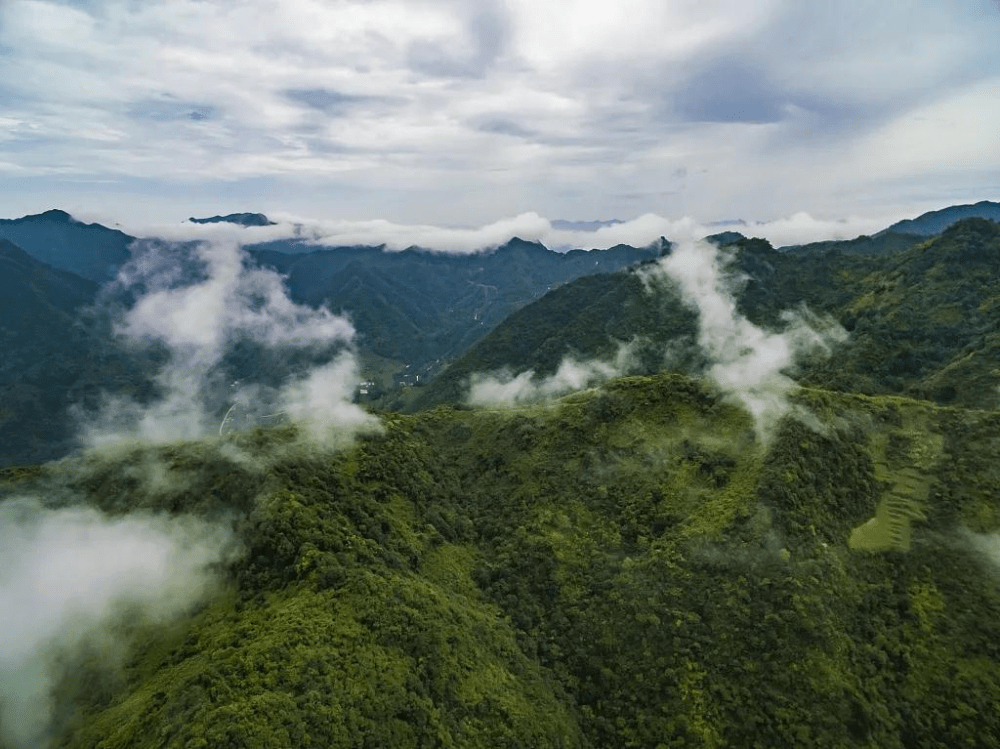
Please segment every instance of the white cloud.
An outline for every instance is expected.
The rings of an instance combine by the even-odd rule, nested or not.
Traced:
[[[492,374],[476,373],[471,377],[466,402],[473,406],[500,408],[516,407],[553,399],[569,393],[600,384],[614,378],[628,373],[634,366],[636,342],[620,344],[614,358],[606,361],[597,359],[586,361],[580,361],[572,357],[565,357],[553,375],[539,378],[532,369],[514,375],[508,371]]]
[[[955,137],[982,144],[996,118],[968,107],[992,99],[972,88],[991,73],[1000,14],[985,0],[954,8],[935,3],[842,3],[834,9],[779,0],[662,3],[646,0],[607,5],[572,0],[530,2],[249,0],[239,3],[163,0],[140,3],[99,0],[78,5],[45,0],[7,0],[0,8],[5,118],[22,123],[0,138],[0,160],[54,193],[67,191],[59,177],[111,181],[77,202],[115,200],[165,219],[184,194],[268,193],[290,211],[411,223],[489,223],[501,216],[535,212],[566,217],[659,215],[749,219],[807,211],[815,215],[849,215],[913,202],[913,184],[925,194],[953,196],[953,184],[963,184],[970,200],[995,187],[996,155],[970,146],[942,149],[940,158],[912,158],[912,154],[935,149],[946,129],[902,125],[951,93],[968,89]],[[157,206],[136,196],[129,180],[143,180],[173,196]],[[336,104],[319,108],[289,93],[316,90]],[[16,191],[6,203],[24,204],[45,192]]]
[[[753,416],[759,437],[767,442],[779,420],[792,410],[787,395],[796,385],[786,373],[800,355],[818,350],[828,351],[831,343],[844,340],[847,333],[832,320],[821,320],[805,312],[787,312],[784,316],[786,328],[779,332],[764,330],[750,322],[737,311],[734,286],[737,282],[727,266],[731,257],[710,243],[688,238],[676,243],[671,252],[643,274],[652,290],[668,281],[677,285],[683,300],[698,311],[698,344],[710,362],[706,374],[722,391],[745,408]]]
[[[807,213],[800,212],[791,216],[780,218],[765,222],[749,222],[743,225],[736,225],[731,228],[748,236],[766,238],[776,247],[804,244],[817,241],[851,239],[864,235],[871,235],[904,218],[913,218],[908,214],[895,214],[887,216],[865,217],[851,217],[837,220],[815,218]]]
[[[49,691],[57,679],[56,658],[86,642],[111,658],[122,645],[102,630],[113,616],[129,605],[131,618],[138,612],[156,622],[182,614],[189,606],[203,597],[213,579],[208,566],[226,559],[231,550],[231,535],[223,529],[193,519],[130,515],[112,519],[86,507],[46,508],[33,497],[7,498],[0,507],[0,629],[3,633],[3,646],[0,650],[0,733],[13,749],[33,749],[44,744],[44,732],[50,718]]]
[[[310,435],[342,443],[360,431],[378,429],[378,421],[350,401],[359,380],[350,346],[355,331],[347,319],[324,308],[314,309],[290,301],[281,277],[272,271],[247,266],[243,252],[235,243],[205,242],[191,246],[158,242],[138,243],[133,259],[123,268],[113,289],[114,293],[140,293],[117,322],[117,332],[136,345],[156,344],[165,348],[169,358],[156,375],[159,396],[144,404],[126,396],[107,396],[97,413],[78,412],[83,442],[92,447],[124,441],[157,442],[194,439],[219,433],[220,411],[234,401],[253,405],[251,412],[286,410],[291,419],[306,419]],[[259,383],[269,372],[253,372],[253,381],[234,383],[221,382],[223,357],[241,342],[275,351],[283,359],[305,351],[318,359],[315,367],[278,387],[277,393]]]
[[[749,221],[720,225],[703,224],[690,217],[675,219],[651,213],[593,230],[567,230],[554,228],[550,219],[531,211],[473,227],[438,226],[430,224],[410,224],[385,220],[319,220],[279,211],[268,215],[274,226],[246,227],[228,223],[196,224],[187,221],[171,224],[152,224],[128,221],[116,227],[135,236],[152,237],[173,241],[200,241],[243,246],[283,239],[298,239],[317,246],[385,245],[387,250],[394,251],[416,246],[440,252],[472,253],[498,246],[516,236],[529,241],[537,241],[556,251],[571,249],[606,249],[622,243],[640,248],[652,244],[661,237],[704,236],[728,229],[740,232],[749,237],[764,237],[777,247],[827,240],[848,239],[875,233],[902,219],[914,217],[914,213],[899,209],[880,215],[825,219],[802,212],[768,221]],[[104,212],[94,213],[84,211],[73,214],[79,220],[114,225],[113,217]]]
[[[735,36],[752,31],[776,2],[751,3],[720,0],[709,2],[684,1],[665,3],[654,0],[630,0],[615,4],[602,4],[579,0],[539,3],[528,0],[517,0],[512,3],[519,32],[517,49],[523,57],[542,70],[548,70],[578,66],[589,58],[597,58],[604,64],[633,59],[679,59],[709,45],[718,45]],[[557,27],[560,33],[551,33]]]

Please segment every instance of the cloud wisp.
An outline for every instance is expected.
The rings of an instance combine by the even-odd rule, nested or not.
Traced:
[[[126,300],[116,322],[116,332],[134,348],[157,347],[167,358],[155,376],[158,395],[147,403],[123,395],[107,396],[98,412],[78,412],[84,445],[94,447],[124,441],[159,442],[200,438],[218,433],[222,413],[230,403],[254,404],[262,412],[282,411],[305,424],[312,436],[337,442],[378,425],[376,420],[350,401],[359,378],[351,346],[354,330],[349,320],[324,308],[315,309],[292,302],[278,273],[250,265],[241,247],[231,242],[176,243],[138,242],[133,259],[123,268],[107,296]]]
[[[754,420],[757,436],[766,444],[780,419],[794,410],[787,396],[797,385],[788,373],[804,355],[828,354],[832,345],[846,339],[847,332],[831,319],[823,319],[803,308],[782,313],[783,329],[769,332],[744,317],[737,308],[736,293],[742,279],[731,267],[734,251],[720,250],[715,244],[689,237],[673,244],[670,252],[652,265],[637,270],[649,294],[679,294],[683,302],[698,313],[696,343],[698,368],[724,395],[750,413]],[[482,407],[518,406],[547,400],[600,383],[635,369],[638,340],[620,346],[614,359],[581,361],[567,356],[554,375],[538,379],[534,371],[474,374],[470,379],[466,403]],[[672,347],[688,347],[687,342],[669,341],[662,352],[665,363],[677,357]]]
[[[191,519],[136,515],[110,518],[87,506],[49,508],[34,497],[13,497],[0,504],[0,629],[3,633],[3,646],[0,650],[0,737],[13,749],[36,749],[47,744],[46,735],[51,719],[50,693],[60,676],[56,660],[85,646],[113,661],[121,653],[122,643],[110,631],[116,616],[128,609],[129,621],[162,622],[180,615],[205,596],[214,582],[211,566],[226,561],[233,548],[231,534],[220,526]]]
[[[499,246],[514,237],[539,242],[556,251],[575,249],[606,249],[622,243],[642,248],[664,238],[679,236],[705,236],[725,229],[738,231],[747,236],[766,238],[777,247],[829,240],[850,239],[882,230],[900,219],[914,217],[906,212],[874,216],[859,216],[833,220],[820,218],[801,212],[767,221],[733,221],[720,224],[702,223],[691,217],[671,218],[654,213],[647,213],[631,219],[611,222],[590,222],[593,228],[563,228],[569,223],[547,218],[535,212],[526,212],[475,226],[447,226],[402,223],[385,220],[321,220],[277,212],[268,216],[276,223],[272,226],[248,227],[225,223],[201,224],[186,222],[175,224],[127,224],[122,228],[135,236],[178,242],[195,241],[248,245],[283,240],[302,242],[300,249],[307,251],[315,247],[356,246],[383,246],[388,252],[417,247],[436,252],[461,254],[481,252]],[[116,223],[106,216],[84,213],[82,218],[108,224]]]
[[[787,372],[801,356],[829,350],[830,344],[846,339],[846,332],[833,320],[822,320],[806,311],[786,311],[782,316],[786,326],[781,332],[766,331],[745,318],[737,308],[735,292],[739,279],[728,267],[733,257],[711,243],[689,238],[675,244],[670,253],[644,274],[648,287],[655,287],[667,280],[676,285],[686,303],[698,312],[698,345],[709,362],[706,374],[722,391],[749,411],[754,419],[758,436],[766,443],[780,419],[792,409],[787,396],[796,385]]]
[[[237,553],[228,523],[132,510],[132,505],[172,493],[183,496],[192,477],[171,467],[160,452],[145,447],[152,444],[208,438],[201,446],[234,467],[257,476],[266,457],[245,455],[231,440],[217,438],[226,405],[241,403],[243,425],[258,423],[260,414],[277,412],[298,426],[297,450],[319,443],[324,449],[344,445],[360,432],[377,430],[380,422],[351,401],[359,376],[352,346],[354,330],[349,320],[324,308],[315,309],[292,302],[278,273],[253,266],[236,242],[190,242],[137,241],[132,258],[100,298],[121,340],[145,354],[135,361],[157,363],[154,397],[145,400],[127,395],[107,395],[95,411],[77,410],[82,443],[92,451],[60,461],[46,478],[44,490],[7,497],[0,486],[0,627],[4,641],[0,654],[0,741],[15,749],[36,749],[47,744],[53,724],[52,695],[63,688],[64,665],[89,652],[112,664],[127,648],[118,631],[126,613],[129,623],[155,623],[179,617],[210,592],[219,566]],[[93,484],[92,475],[113,470],[117,481],[131,487],[120,508],[128,514],[108,516],[88,505],[74,487]],[[239,501],[253,503],[252,493]]]
[[[502,408],[521,407],[553,399],[572,392],[595,386],[614,378],[627,374],[635,367],[637,341],[619,345],[615,357],[608,361],[597,359],[580,361],[572,357],[565,357],[553,375],[538,378],[532,369],[514,375],[510,370],[492,374],[474,373],[470,379],[469,390],[466,401],[469,405],[487,408]]]

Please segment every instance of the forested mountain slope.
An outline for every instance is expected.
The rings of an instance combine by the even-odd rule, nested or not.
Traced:
[[[618,270],[658,255],[657,248],[614,247],[607,250],[554,252],[537,243],[515,238],[492,251],[466,255],[452,255],[413,249],[392,253],[377,247],[319,249],[309,253],[287,254],[248,248],[261,264],[287,275],[290,294],[297,301],[312,305],[327,304],[333,311],[349,313],[357,329],[362,351],[412,366],[428,375],[437,370],[440,361],[453,359],[514,311],[561,284],[588,274]]]
[[[878,747],[994,746],[1000,741],[1000,590],[995,552],[1000,525],[999,416],[900,399],[803,390],[795,398],[801,420],[785,419],[764,447],[747,416],[694,378],[664,375],[626,378],[547,406],[498,411],[436,410],[413,416],[387,416],[383,431],[338,454],[299,442],[293,425],[206,442],[88,454],[36,471],[3,472],[7,492],[96,505],[114,516],[142,512],[213,519],[236,529],[242,552],[222,569],[221,589],[181,620],[155,625],[123,613],[109,631],[129,649],[116,662],[98,648],[61,655],[49,730],[53,745],[72,747],[530,746],[535,747]]]
[[[39,261],[15,245],[0,239],[0,416],[0,464],[38,462],[63,453],[71,447],[66,410],[70,404],[84,402],[95,394],[98,387],[119,384],[130,369],[122,356],[110,350],[108,336],[95,335],[95,329],[81,324],[80,314],[96,297],[98,284]]]
[[[951,206],[938,210],[927,212],[913,219],[903,220],[887,228],[884,232],[893,232],[917,234],[927,237],[941,233],[960,220],[973,217],[1000,221],[1000,203],[983,200],[977,203]]]
[[[0,407],[0,465],[51,459],[64,455],[72,445],[74,426],[67,407],[95,397],[102,388],[112,397],[151,391],[156,370],[148,365],[157,353],[123,344],[112,323],[142,295],[158,288],[198,284],[205,280],[204,260],[194,244],[137,239],[94,225],[79,224],[60,211],[1,224],[2,229],[32,230],[31,240],[45,246],[34,254],[24,252],[4,281],[11,290],[3,302],[9,309],[0,319],[0,332],[6,344],[0,375],[5,397]],[[604,269],[616,270],[657,254],[659,250],[618,247],[603,251],[555,253],[536,243],[514,240],[490,253],[459,256],[413,250],[393,253],[370,247],[344,247],[294,255],[249,248],[244,267],[262,266],[282,273],[291,300],[315,307],[323,305],[350,318],[356,331],[354,342],[366,378],[389,390],[405,371],[409,382],[423,381],[516,309],[566,281]],[[229,358],[237,377],[278,383],[295,375],[294,361],[274,355],[265,361],[244,350]],[[95,263],[113,275],[125,257],[108,266],[105,255],[109,245],[134,258],[123,276],[98,295],[98,284],[56,267],[72,267],[83,273]],[[160,268],[160,277],[137,283],[152,268]],[[55,268],[38,261],[37,255],[51,256]],[[24,276],[24,266],[37,269],[33,280]],[[38,274],[62,281],[37,283]],[[109,276],[98,274],[94,278],[105,282]]]
[[[814,380],[841,388],[871,392],[899,392],[951,403],[994,408],[1000,399],[1000,224],[983,219],[967,219],[952,226],[941,235],[893,256],[890,261],[866,277],[855,298],[835,311],[852,334],[834,361],[823,364],[812,376]]]
[[[114,278],[119,267],[127,261],[130,255],[128,249],[134,238],[118,230],[110,229],[99,224],[85,224],[74,219],[66,212],[53,209],[37,215],[31,215],[16,219],[0,219],[0,239],[5,239],[19,246],[35,258],[56,268],[69,271],[92,281],[102,283]]]
[[[739,309],[751,322],[769,329],[781,329],[783,313],[804,304],[811,312],[833,316],[850,334],[828,359],[809,361],[797,374],[804,381],[848,391],[902,394],[969,406],[991,408],[1000,403],[1000,301],[1000,224],[974,217],[957,223],[940,235],[885,257],[834,251],[812,254],[782,253],[760,239],[743,240],[722,249]],[[636,371],[652,372],[664,366],[685,371],[698,371],[698,361],[684,353],[697,328],[697,316],[682,303],[678,292],[667,289],[653,295],[633,271],[582,279],[548,295],[512,316],[450,366],[420,395],[419,406],[460,402],[472,373],[503,369],[551,374],[564,356],[605,358],[616,342],[637,338],[665,351],[663,340],[677,339],[669,360],[645,355]]]

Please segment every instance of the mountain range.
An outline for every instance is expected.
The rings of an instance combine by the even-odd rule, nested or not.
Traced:
[[[974,217],[1000,221],[1000,203],[988,201],[981,201],[974,204],[967,204],[952,206],[922,214],[916,218],[897,222],[880,233],[890,232],[908,234],[915,234],[927,237],[942,232],[961,219]]]
[[[189,217],[188,221],[192,223],[201,224],[226,223],[230,223],[246,227],[253,226],[266,226],[275,225],[275,222],[270,221],[264,214],[258,213],[249,213],[245,212],[225,215],[216,215],[211,217],[203,218]]]
[[[2,223],[36,250],[0,237],[0,590],[5,626],[0,661],[0,749],[214,747],[790,747],[890,749],[1000,745],[1000,224],[957,207],[869,237],[782,249],[730,229],[698,242],[558,253],[517,237],[490,252],[461,256],[374,247],[248,247],[245,254],[200,254],[200,245],[131,238],[54,212]],[[297,383],[319,405],[344,396],[319,432],[308,409],[240,423],[197,438],[123,441],[77,450],[75,411],[113,395],[142,405],[153,422],[183,416],[191,377],[204,375],[221,388],[219,420],[292,380],[313,361],[294,356],[285,336],[315,328],[343,336],[342,322],[315,309],[321,304],[352,319],[357,343],[331,348],[334,357],[352,350],[374,393],[337,396],[335,377]],[[168,329],[181,343],[125,344],[121,313],[141,304],[145,336]],[[216,350],[211,315],[235,325],[226,351]],[[497,399],[479,406],[469,393],[488,379]],[[261,386],[234,401],[228,389],[257,375]],[[204,297],[196,315],[176,316],[190,296]],[[186,368],[162,375],[171,352],[185,357]],[[535,387],[535,398],[517,401],[511,387]],[[925,236],[942,214],[956,219]],[[544,389],[561,372],[566,389]]]
[[[855,240],[844,242],[844,252],[831,242],[817,253],[779,252],[763,239],[740,239],[725,247],[731,255],[731,272],[742,280],[736,298],[739,311],[755,324],[770,330],[782,327],[781,313],[802,306],[837,320],[850,334],[829,358],[814,361],[797,374],[800,380],[846,391],[873,394],[901,394],[969,407],[994,408],[1000,403],[998,385],[1000,312],[1000,226],[991,220],[963,219],[936,237],[889,254],[855,252]],[[683,349],[691,350],[698,329],[697,316],[677,295],[650,295],[637,273],[616,273],[579,278],[516,312],[456,360],[419,395],[418,408],[463,401],[472,373],[498,371],[531,372],[540,377],[554,374],[564,358],[607,360],[621,341],[640,340],[639,359],[631,371],[649,374],[669,365],[662,355],[669,347],[677,365],[688,371],[698,364]]]
[[[352,319],[367,395],[383,407],[406,408],[461,401],[471,372],[504,369],[550,374],[566,355],[607,356],[618,343],[641,336],[636,372],[653,373],[664,365],[661,351],[670,339],[691,340],[696,320],[680,300],[652,302],[626,268],[658,258],[665,244],[644,248],[621,246],[599,251],[551,252],[540,244],[515,238],[490,252],[456,255],[416,250],[389,252],[380,247],[308,248],[299,240],[280,240],[246,247],[251,262],[283,274],[292,301],[312,306],[323,305]],[[993,389],[984,386],[996,365],[996,346],[989,334],[991,266],[974,266],[987,275],[970,277],[959,258],[945,253],[923,271],[935,280],[913,277],[899,303],[912,306],[893,315],[907,324],[870,323],[876,309],[863,303],[885,279],[886,267],[917,268],[929,257],[919,233],[901,234],[891,228],[872,237],[776,249],[731,230],[713,236],[712,241],[737,248],[738,264],[750,279],[738,301],[752,322],[775,325],[781,312],[801,303],[838,319],[854,333],[838,370],[819,364],[806,376],[816,382],[863,392],[896,392],[971,405],[992,403]],[[41,460],[63,453],[71,443],[73,427],[64,412],[68,401],[91,399],[107,388],[150,393],[150,356],[129,365],[137,354],[116,344],[108,319],[84,321],[77,313],[94,305],[99,283],[106,282],[143,242],[118,231],[76,221],[60,210],[0,222],[0,233],[34,260],[31,284],[23,280],[25,256],[6,281],[35,290],[6,315],[5,402],[0,431],[5,436],[0,462]],[[977,211],[990,214],[998,204],[985,202],[927,214],[916,220],[920,226]],[[948,315],[960,317],[951,330],[931,322],[954,292],[968,299]],[[263,214],[231,214],[197,221],[270,224]],[[972,243],[993,241],[983,223]],[[886,336],[906,335],[906,347],[893,347]],[[917,300],[930,288],[936,289],[933,306]],[[450,364],[428,390],[404,387],[429,383]],[[948,233],[932,249],[958,240]],[[875,354],[887,346],[893,353],[889,361]],[[36,337],[27,332],[36,327],[50,332]]]

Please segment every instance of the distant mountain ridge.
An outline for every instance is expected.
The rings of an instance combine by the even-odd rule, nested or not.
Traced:
[[[424,381],[445,361],[453,359],[513,312],[552,289],[581,276],[617,270],[658,256],[658,249],[620,246],[605,250],[554,252],[539,243],[515,238],[493,250],[477,254],[444,254],[412,249],[389,253],[377,247],[318,248],[309,253],[287,254],[251,246],[246,249],[262,264],[287,276],[290,292],[296,301],[314,306],[325,304],[335,311],[349,313],[358,331],[360,349],[384,358],[408,363],[414,371],[421,370]]]
[[[780,251],[802,256],[811,255],[833,251],[850,254],[874,256],[887,256],[915,245],[925,240],[926,236],[921,234],[898,231],[891,231],[887,229],[871,236],[863,235],[847,240],[826,240],[800,245],[780,247]]]
[[[66,270],[84,278],[101,283],[113,279],[118,270],[130,257],[129,246],[135,238],[120,231],[108,228],[96,223],[86,224],[73,219],[68,213],[55,209],[39,214],[26,216],[16,219],[0,219],[0,238],[8,240],[39,260],[59,269]]]
[[[383,247],[311,247],[297,254],[279,251],[286,239],[245,248],[255,262],[283,274],[292,300],[350,316],[364,376],[390,396],[378,402],[381,407],[400,408],[416,397],[423,404],[458,401],[469,373],[503,368],[551,373],[565,355],[592,357],[612,354],[616,343],[643,334],[649,343],[636,352],[644,371],[658,371],[663,361],[656,353],[668,339],[690,340],[695,328],[691,311],[678,303],[651,303],[634,277],[619,271],[654,259],[670,245],[661,242],[642,249],[621,245],[605,250],[554,252],[537,242],[515,238],[493,250],[466,255],[412,249],[387,253]],[[817,384],[866,393],[900,393],[949,403],[989,407],[996,392],[994,370],[1000,371],[999,304],[993,289],[1000,286],[1000,273],[995,264],[997,223],[968,218],[929,242],[915,235],[890,232],[843,242],[828,242],[783,252],[732,231],[713,236],[716,242],[733,246],[747,280],[740,297],[741,311],[759,325],[778,326],[781,312],[804,302],[814,311],[831,313],[852,332],[848,346],[829,362],[807,373]],[[27,247],[9,239],[3,245],[5,305],[0,305],[0,337],[3,341],[3,389],[0,405],[0,462],[54,457],[68,444],[64,408],[103,386],[143,391],[150,368],[116,349],[109,331],[81,326],[77,313],[129,257],[135,237],[99,225],[79,223],[64,211],[0,220],[0,237],[21,236]],[[421,393],[396,386],[425,384],[448,364],[453,366]]]
[[[926,237],[941,233],[960,220],[968,218],[982,218],[1000,222],[1000,203],[983,200],[977,203],[952,206],[922,214],[916,218],[904,220],[890,226],[878,234],[889,232],[914,234]]]
[[[381,247],[312,248],[306,253],[290,254],[247,246],[249,258],[284,275],[292,300],[314,306],[323,304],[350,317],[357,332],[357,347],[364,374],[385,390],[396,384],[420,384],[517,309],[555,287],[584,274],[618,269],[656,255],[656,249],[614,248],[609,250],[556,253],[537,243],[515,239],[492,251],[471,256],[419,251],[385,252]],[[0,339],[4,344],[0,376],[0,464],[45,460],[65,454],[72,443],[72,426],[66,406],[94,397],[103,386],[113,393],[124,387],[131,393],[149,392],[152,365],[139,354],[119,348],[107,327],[81,325],[77,313],[95,300],[98,288],[131,255],[126,248],[148,242],[75,222],[62,211],[5,224],[36,229],[34,238],[76,236],[82,258],[99,256],[109,235],[122,246],[121,262],[89,280],[53,265],[79,267],[72,253],[47,253],[57,261],[47,265],[33,254],[3,240],[0,316]]]
[[[575,220],[555,219],[550,222],[553,229],[571,231],[594,231],[603,228],[617,225],[625,222],[619,219],[601,220]]]
[[[256,226],[271,226],[277,224],[269,220],[267,216],[261,213],[251,213],[250,212],[229,214],[224,216],[220,215],[204,218],[189,217],[188,221],[192,223],[201,224],[224,223],[231,223],[247,227]]]
[[[799,375],[800,381],[851,392],[904,395],[967,407],[996,408],[1000,399],[1000,224],[979,217],[959,221],[935,238],[884,255],[838,251],[835,245],[820,255],[779,252],[762,239],[741,240],[729,247],[735,254],[732,268],[745,279],[737,298],[739,311],[756,324],[772,330],[782,327],[781,313],[805,303],[814,312],[832,315],[851,333],[829,359],[810,362]],[[566,355],[582,360],[609,359],[619,341],[641,340],[639,372],[654,373],[665,365],[661,353],[671,341],[674,369],[697,372],[702,364],[692,343],[697,333],[697,317],[677,296],[666,292],[654,299],[634,273],[626,271],[577,279],[517,311],[446,368],[423,392],[415,405],[421,409],[463,400],[472,373],[533,371],[540,376],[552,375]]]
[[[0,418],[0,466],[13,462],[28,463],[51,459],[68,451],[73,445],[66,409],[69,404],[86,402],[104,386],[112,390],[117,383],[133,382],[141,375],[135,361],[115,350],[108,335],[98,334],[93,326],[81,324],[81,311],[93,303],[99,288],[98,283],[45,264],[6,240],[0,239]]]

